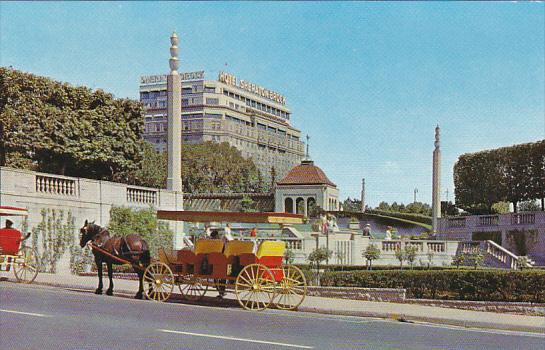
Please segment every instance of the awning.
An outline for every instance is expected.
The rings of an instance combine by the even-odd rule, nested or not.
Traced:
[[[303,223],[303,215],[299,214],[281,213],[272,212],[258,213],[228,212],[193,211],[175,211],[159,210],[157,213],[157,218],[164,220],[184,221],[191,222],[219,222],[242,223],[257,223],[284,224],[299,224]]]

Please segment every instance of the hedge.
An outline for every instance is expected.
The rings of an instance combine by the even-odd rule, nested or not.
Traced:
[[[319,266],[326,271],[350,271],[367,272],[367,265],[342,265],[332,264],[326,265],[324,264]],[[426,265],[423,266],[415,264],[411,270],[443,270],[456,269],[456,266],[436,266],[432,265],[428,269],[427,260],[422,262]],[[400,264],[392,265],[374,265],[373,263],[372,270],[400,270]],[[308,264],[296,264],[299,268],[304,269],[310,269],[315,268]],[[410,266],[404,264],[404,269],[410,269]]]
[[[327,272],[322,275],[320,281],[322,286],[355,287],[382,288],[406,288],[408,298],[441,299],[486,301],[534,302],[545,303],[545,271],[540,270],[534,271],[477,270],[407,271],[368,271],[346,272]]]

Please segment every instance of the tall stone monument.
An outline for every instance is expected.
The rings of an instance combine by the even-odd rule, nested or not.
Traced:
[[[440,129],[438,124],[435,130],[435,148],[433,154],[433,169],[432,192],[432,233],[437,233],[437,228],[438,220],[441,216],[440,179],[440,166],[441,162],[440,139]]]
[[[362,182],[361,199],[361,211],[362,213],[365,212],[365,180],[366,179],[362,178]]]
[[[170,72],[167,77],[167,99],[168,133],[167,137],[168,147],[168,162],[167,189],[175,192],[180,195],[175,195],[176,201],[174,204],[175,210],[183,210],[182,180],[181,177],[181,113],[181,78],[178,71],[179,66],[178,53],[178,38],[175,31],[170,38],[171,43],[170,52],[171,56],[169,62],[170,68]],[[182,249],[184,237],[183,228],[183,224],[176,222],[171,223],[171,228],[174,232],[173,243],[173,248],[176,250]],[[181,202],[176,199],[180,198]]]
[[[171,44],[170,51],[171,57],[169,61],[170,65],[170,72],[167,78],[167,94],[168,100],[167,104],[168,124],[168,164],[167,189],[178,192],[182,192],[181,167],[181,78],[178,71],[179,66],[178,53],[178,38],[175,31],[170,38]]]

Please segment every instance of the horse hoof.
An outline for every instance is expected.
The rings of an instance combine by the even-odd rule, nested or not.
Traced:
[[[137,293],[134,298],[137,299],[143,299],[143,294],[141,293]]]
[[[113,291],[111,290],[107,290],[106,295],[111,296],[113,295]]]
[[[95,292],[95,294],[100,295],[102,294],[102,289],[96,289]]]

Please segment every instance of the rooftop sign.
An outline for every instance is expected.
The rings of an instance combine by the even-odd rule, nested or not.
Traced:
[[[140,81],[141,84],[150,84],[167,83],[167,75],[150,75],[148,76],[141,76]],[[197,71],[195,72],[180,73],[181,80],[184,81],[195,80],[199,80],[204,79],[205,73],[204,71]]]
[[[273,91],[269,90],[257,85],[244,80],[240,80],[237,85],[237,77],[228,73],[220,72],[219,74],[218,81],[230,85],[235,86],[258,95],[279,103],[285,105],[286,101],[285,97]]]

